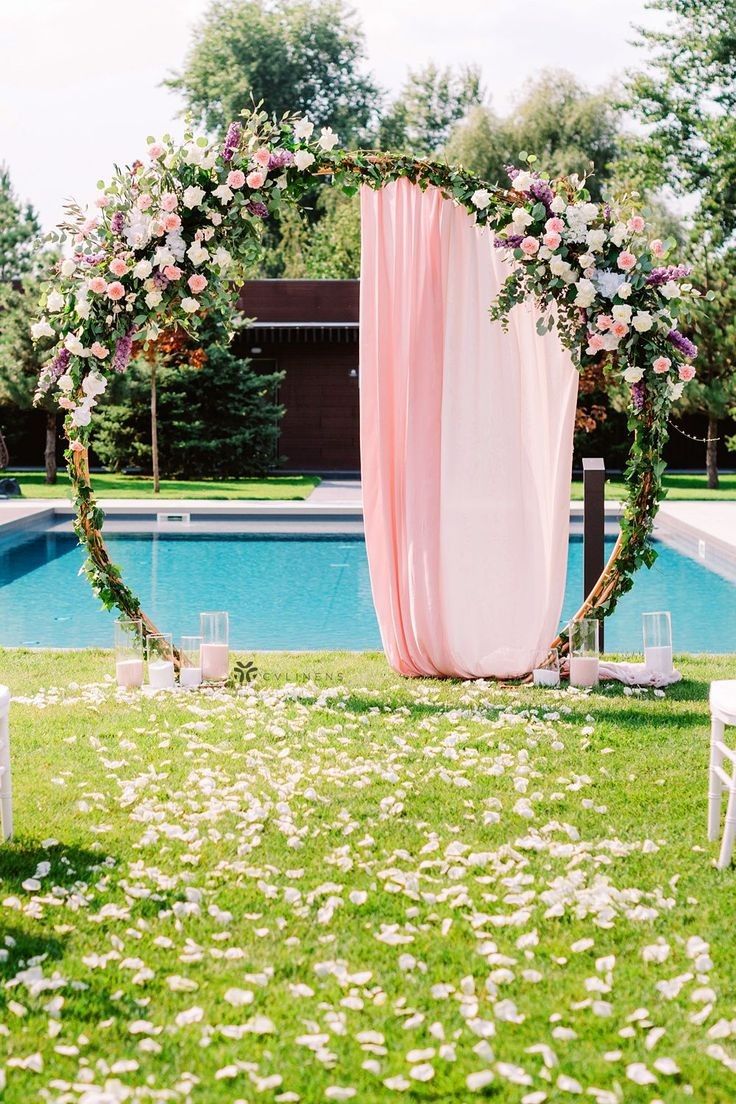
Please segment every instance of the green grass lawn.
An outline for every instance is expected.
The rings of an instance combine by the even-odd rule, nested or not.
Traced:
[[[218,690],[176,696],[118,693],[108,684],[109,653],[0,651],[0,678],[22,699],[11,706],[17,836],[0,850],[0,1083],[5,1069],[5,1102],[62,1101],[322,1102],[331,1100],[535,1104],[593,1100],[600,1104],[731,1104],[736,1097],[736,1076],[723,1065],[736,1056],[736,959],[732,949],[736,874],[714,870],[715,846],[705,841],[709,679],[736,676],[736,657],[682,659],[685,681],[660,698],[609,687],[593,694],[397,678],[376,654],[263,655],[256,687],[239,696]]]
[[[191,498],[214,500],[240,499],[247,500],[304,500],[320,482],[319,476],[285,475],[261,479],[209,480],[188,481],[182,480],[161,480],[160,498],[180,499]],[[150,478],[109,473],[94,473],[91,480],[99,498],[142,498],[153,497],[153,484]],[[57,485],[46,485],[43,472],[8,472],[2,474],[16,477],[19,481],[24,495],[29,498],[70,498],[70,485],[66,471],[60,471]]]
[[[736,473],[720,474],[720,487],[716,490],[709,490],[705,474],[675,474],[665,475],[664,480],[668,500],[704,500],[708,501],[729,500],[736,500]],[[625,484],[620,480],[612,479],[606,483],[606,498],[611,499],[623,499],[626,494]],[[583,487],[582,480],[573,481],[571,499],[580,501],[583,496]]]

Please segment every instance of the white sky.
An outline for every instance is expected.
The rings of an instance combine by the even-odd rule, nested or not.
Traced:
[[[177,128],[180,99],[158,85],[168,72],[181,66],[194,25],[207,8],[207,0],[11,0],[0,0],[0,160],[8,163],[17,193],[34,203],[48,229],[61,218],[63,200],[71,196],[85,203],[94,196],[96,181],[109,175],[113,162],[128,163],[144,152],[146,137]],[[617,78],[641,56],[632,45],[633,25],[651,19],[640,0],[546,0],[464,0],[463,4],[439,0],[352,0],[365,28],[370,67],[386,90],[397,90],[407,69],[433,60],[441,65],[478,61],[495,107],[503,111],[526,80],[545,67],[566,67],[591,87]]]

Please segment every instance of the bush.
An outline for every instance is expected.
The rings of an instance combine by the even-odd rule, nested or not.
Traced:
[[[178,478],[210,477],[221,478],[261,476],[275,465],[280,420],[285,410],[276,402],[276,391],[284,373],[259,374],[227,348],[209,346],[205,363],[199,368],[164,363],[156,366],[157,388],[159,464],[161,477]],[[116,472],[132,466],[151,471],[151,366],[143,359],[134,362],[113,390],[109,402],[99,409],[92,446],[104,465]]]

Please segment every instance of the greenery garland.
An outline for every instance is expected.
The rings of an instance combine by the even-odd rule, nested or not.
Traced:
[[[487,229],[510,264],[508,276],[489,312],[491,319],[505,326],[515,305],[532,298],[541,310],[539,333],[555,328],[578,370],[605,359],[630,387],[631,450],[625,475],[629,490],[616,549],[601,579],[576,616],[605,617],[631,585],[635,570],[656,558],[649,538],[662,493],[663,451],[671,405],[694,374],[695,347],[677,329],[678,319],[692,311],[689,301],[696,296],[685,266],[663,265],[672,243],[648,239],[646,220],[635,210],[635,196],[624,196],[618,206],[592,204],[584,181],[575,177],[547,180],[534,169],[535,158],[525,158],[526,168],[509,167],[509,187],[493,187],[458,166],[396,154],[337,150],[337,136],[327,127],[315,138],[312,123],[293,114],[276,121],[258,109],[231,125],[221,148],[189,132],[179,146],[168,135],[160,142],[149,139],[148,164],[138,161],[98,185],[97,214],[92,217],[73,204],[53,240],[69,250],[43,288],[40,317],[31,330],[50,354],[39,380],[38,398],[52,390],[66,414],[67,457],[76,508],[75,531],[88,556],[83,570],[104,606],[143,621],[144,635],[156,631],[107,553],[102,536],[104,516],[92,491],[87,458],[95,407],[111,376],[126,370],[135,340],[146,344],[176,324],[195,337],[200,316],[232,302],[247,265],[257,258],[263,223],[313,187],[314,176],[326,176],[346,194],[354,194],[362,183],[376,189],[403,178],[422,188],[435,187]]]

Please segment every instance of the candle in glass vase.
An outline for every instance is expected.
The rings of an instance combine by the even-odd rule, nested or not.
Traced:
[[[570,653],[569,670],[569,680],[571,686],[581,687],[594,687],[598,685],[599,679],[599,623],[596,619],[588,618],[570,623],[569,630]]]
[[[201,650],[202,640],[200,636],[184,636],[181,643],[180,654],[181,659],[180,676],[180,686],[190,688],[199,686],[203,681],[202,671]]]
[[[671,617],[668,611],[644,613],[642,618],[644,645],[644,658],[646,673],[666,676],[672,674],[673,667]]]
[[[557,648],[551,648],[545,661],[545,666],[533,669],[533,685],[557,687],[560,683],[560,671],[559,652]]]
[[[173,643],[172,634],[150,634],[147,639],[148,675],[149,685],[155,689],[169,689],[174,687],[175,681]]]
[[[201,667],[203,681],[222,681],[227,679],[229,671],[229,622],[228,613],[224,611],[205,612],[200,615],[201,637]]]
[[[144,675],[144,669],[142,635],[142,620],[120,619],[115,622],[115,641],[116,679],[118,686],[126,688],[136,688],[142,686]]]

